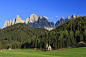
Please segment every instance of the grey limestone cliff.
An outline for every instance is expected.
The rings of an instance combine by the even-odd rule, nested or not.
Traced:
[[[18,14],[16,17],[17,18],[14,18],[12,23],[11,25],[11,20],[7,21],[5,21],[3,28],[5,28],[12,25],[19,23],[24,23],[29,26],[35,28],[44,28],[48,30],[52,30],[54,26],[54,23],[53,22],[49,22],[47,18],[43,16],[42,18],[41,14],[38,19],[37,15],[33,14],[30,16],[30,17],[25,20],[25,21],[20,18]]]
[[[26,19],[25,24],[27,24],[27,25],[35,28],[39,28],[44,27],[42,28],[48,27],[46,28],[51,27],[53,27],[55,25],[53,24],[50,22],[49,22],[47,18],[43,16],[42,18],[41,14],[38,19],[37,15],[33,14],[28,18]]]
[[[5,21],[3,28],[5,28],[9,26],[11,26],[11,20],[10,19],[7,21]]]
[[[76,18],[75,17],[74,13],[71,18],[74,19],[72,18]]]
[[[14,17],[12,24],[13,25],[16,23],[16,19]]]
[[[68,16],[67,19],[70,19],[70,16]]]
[[[9,26],[13,25],[17,23],[24,23],[25,21],[20,18],[18,14],[15,19],[14,17],[12,24],[10,19],[7,21],[5,21],[3,28],[5,28]]]
[[[25,20],[25,21],[20,18],[18,14],[16,17],[15,19],[14,17],[12,24],[10,19],[7,21],[5,21],[3,28],[5,28],[12,25],[19,23],[24,23],[29,26],[35,28],[44,28],[50,31],[51,30],[56,27],[57,27],[62,24],[70,20],[75,18],[75,17],[74,13],[71,17],[71,19],[69,15],[66,20],[65,18],[64,20],[64,17],[61,17],[60,21],[58,20],[55,24],[54,26],[54,22],[49,22],[49,21],[45,16],[41,16],[41,14],[38,18],[36,14],[31,14],[33,15],[29,15],[31,16]],[[76,19],[77,18],[80,16],[76,15]]]
[[[64,17],[61,17],[60,22],[59,20],[55,23],[55,27],[57,27],[62,24],[70,20],[75,18],[75,17],[74,13],[71,17],[71,19],[69,15],[66,20],[65,18],[64,20]],[[76,15],[76,19],[77,18],[80,16]]]
[[[24,23],[25,21],[20,18],[18,14],[16,17],[16,19],[15,23]]]

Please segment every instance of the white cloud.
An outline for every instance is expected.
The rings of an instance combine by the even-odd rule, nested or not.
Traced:
[[[57,15],[56,17],[58,17]]]
[[[44,16],[44,17],[48,19],[48,17]]]

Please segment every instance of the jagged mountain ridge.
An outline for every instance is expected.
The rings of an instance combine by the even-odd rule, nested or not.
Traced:
[[[40,48],[38,49],[42,48],[46,49],[46,43],[47,43],[54,49],[67,48],[74,46],[76,44],[81,41],[86,41],[86,16],[82,17],[80,17],[70,20],[67,22],[66,22],[63,24],[57,27],[50,31],[45,33],[46,34],[42,34],[37,37],[36,38],[33,44],[33,46],[36,48]],[[84,42],[84,45],[82,46],[86,46]],[[81,42],[80,47],[82,44]],[[77,46],[79,46],[78,44]]]
[[[74,13],[71,17],[71,19],[69,15],[66,20],[65,18],[64,20],[64,17],[61,17],[60,22],[59,20],[56,22],[55,27],[57,27],[62,24],[70,20],[75,18],[75,17]],[[80,16],[76,15],[76,19],[77,18]]]
[[[54,26],[54,22],[49,22],[49,20],[45,17],[43,15],[43,18],[40,14],[39,19],[36,14],[32,14],[30,17],[25,20],[25,21],[20,18],[19,15],[15,16],[17,17],[13,19],[13,21],[12,23],[10,19],[7,21],[5,21],[3,28],[5,28],[12,25],[19,23],[24,23],[29,26],[35,28],[44,28],[50,31],[51,30],[56,27],[57,27],[62,24],[70,20],[75,18],[75,17],[74,13],[70,19],[70,16],[67,17],[67,19],[64,19],[64,17],[61,17],[60,21],[58,20]],[[76,19],[77,18],[80,16],[76,15]]]
[[[20,18],[18,14],[16,17],[16,19],[15,17],[13,21],[12,24],[10,19],[7,21],[5,21],[3,28],[5,28],[12,25],[19,23],[24,23],[29,26],[35,28],[44,28],[48,30],[51,30],[54,28],[54,23],[53,22],[49,22],[46,17],[42,16],[44,17],[40,16],[38,19],[37,15],[33,14],[30,16],[30,17],[25,20],[25,21]],[[50,29],[48,29],[48,28],[49,28]]]

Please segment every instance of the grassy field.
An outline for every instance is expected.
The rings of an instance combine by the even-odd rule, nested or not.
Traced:
[[[3,50],[3,52],[0,52],[0,57],[86,57],[86,47],[80,47],[78,48],[71,48],[58,51],[55,50],[51,51],[44,51],[38,50],[28,49],[20,50],[22,49],[14,50]]]

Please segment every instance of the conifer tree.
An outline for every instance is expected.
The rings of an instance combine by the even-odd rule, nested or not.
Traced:
[[[86,29],[84,35],[85,37],[85,41],[86,39]]]
[[[60,44],[58,39],[58,44],[57,48],[59,49],[59,46]]]
[[[80,34],[80,41],[83,41],[84,39],[82,34]]]
[[[55,49],[57,49],[57,41],[56,39],[55,45]]]
[[[2,48],[1,41],[0,43],[0,50]]]

